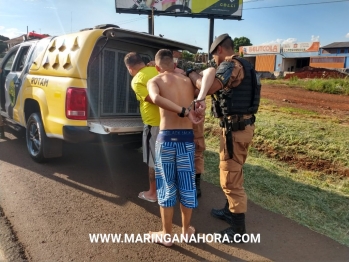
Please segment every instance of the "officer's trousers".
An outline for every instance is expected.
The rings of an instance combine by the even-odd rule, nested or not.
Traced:
[[[245,213],[247,210],[247,197],[243,186],[244,180],[242,167],[246,160],[249,146],[250,146],[253,137],[254,131],[254,125],[249,125],[245,127],[245,130],[239,131],[231,132],[233,144],[233,157],[234,158],[230,159],[226,144],[225,130],[223,127],[220,137],[220,183],[223,190],[228,200],[229,204],[229,208],[230,212],[235,213]]]
[[[195,172],[196,174],[200,174],[204,173],[204,152],[206,148],[204,137],[204,121],[201,123],[197,124],[193,124],[194,139],[195,147],[195,167],[196,171]]]

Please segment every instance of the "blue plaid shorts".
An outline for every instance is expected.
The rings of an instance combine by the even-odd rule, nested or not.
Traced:
[[[161,130],[157,138],[155,149],[155,173],[156,183],[158,202],[161,207],[171,207],[176,204],[178,195],[181,204],[188,208],[196,208],[198,204],[196,192],[195,177],[195,163],[194,165],[195,148],[193,130]]]

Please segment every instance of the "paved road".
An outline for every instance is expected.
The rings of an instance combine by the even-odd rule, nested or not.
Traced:
[[[171,248],[167,248],[154,244],[89,243],[89,233],[145,233],[151,230],[161,230],[159,211],[157,204],[138,199],[137,193],[148,186],[145,165],[141,163],[141,153],[136,150],[125,150],[119,147],[111,146],[104,148],[97,145],[64,145],[64,157],[42,165],[33,162],[27,154],[23,137],[14,135],[7,130],[5,140],[0,140],[0,205],[27,257],[31,261],[172,261],[195,261],[199,260],[224,261],[347,261],[349,254],[349,248],[299,225],[280,215],[269,212],[251,202],[248,203],[247,228],[249,233],[260,234],[262,241],[258,244],[234,244],[228,245],[216,243],[178,244]],[[212,207],[218,207],[224,205],[224,197],[220,188],[203,182],[203,196],[199,202],[199,207],[194,211],[192,223],[200,233],[208,233],[227,227],[225,223],[210,217],[209,212]],[[174,232],[180,232],[180,218],[177,212],[174,218]],[[2,247],[5,254],[12,250],[6,243]],[[10,235],[1,232],[0,242]]]

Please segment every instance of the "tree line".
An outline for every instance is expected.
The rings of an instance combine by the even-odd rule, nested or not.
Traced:
[[[249,38],[242,36],[244,37],[236,37],[233,39],[234,45],[234,49],[235,53],[239,53],[239,47],[242,46],[252,46],[252,44]],[[182,59],[188,61],[194,61],[195,59],[195,54],[193,54],[187,51],[183,51],[182,54]]]
[[[3,42],[4,41],[9,40],[9,38],[2,35],[0,35],[0,57],[2,57],[4,52],[7,50],[7,43]]]

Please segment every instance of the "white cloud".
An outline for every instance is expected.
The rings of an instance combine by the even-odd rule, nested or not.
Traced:
[[[314,42],[318,42],[320,40],[320,36],[316,36],[312,35],[311,37],[311,41]]]
[[[11,39],[22,35],[26,33],[26,32],[21,31],[16,28],[8,28],[4,30],[5,32],[1,35],[3,35],[10,38]]]
[[[270,42],[263,43],[262,45],[275,44],[290,44],[298,42],[297,39],[298,38],[294,38],[280,39],[278,37],[278,39],[270,41]],[[311,35],[311,42],[316,42],[320,41],[320,36]],[[348,38],[349,38],[349,33],[345,36]]]
[[[285,40],[280,44],[288,44],[297,42],[297,38],[289,38]]]
[[[348,38],[349,38],[349,33],[347,33],[345,37]]]
[[[6,28],[4,26],[0,26],[0,30],[2,30]]]
[[[297,39],[296,38],[280,39],[278,37],[278,39],[270,41],[270,42],[263,43],[262,45],[273,44],[287,44],[297,42]]]
[[[50,9],[54,10],[58,8],[52,6],[43,7],[46,9]]]

